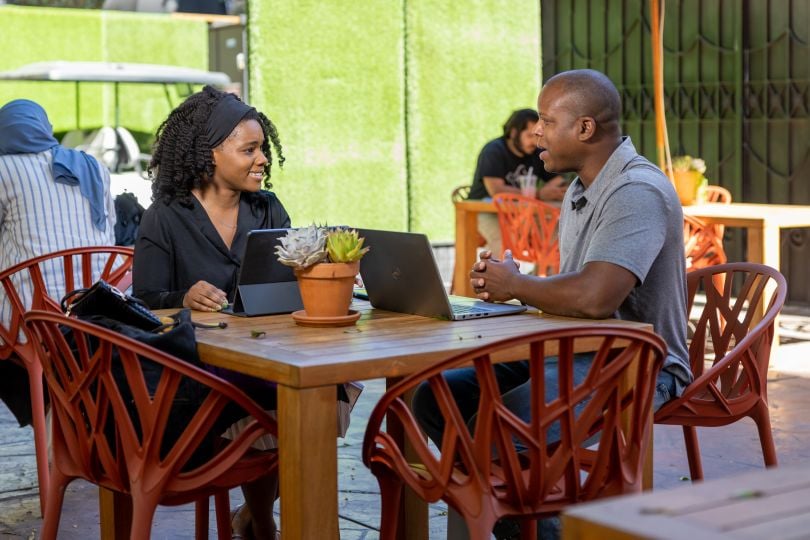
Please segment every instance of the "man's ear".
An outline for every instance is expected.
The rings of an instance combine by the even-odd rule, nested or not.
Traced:
[[[579,128],[578,137],[580,141],[586,141],[590,139],[595,135],[596,131],[596,120],[592,117],[584,116],[577,119]]]

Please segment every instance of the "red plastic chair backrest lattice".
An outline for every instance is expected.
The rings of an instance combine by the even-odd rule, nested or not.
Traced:
[[[683,232],[686,263],[686,271],[690,272],[693,270],[725,263],[727,259],[724,249],[722,235],[718,236],[715,226],[706,224],[699,219],[685,214]]]
[[[704,191],[706,199],[706,202],[713,203],[730,204],[732,201],[732,196],[729,190],[721,186],[715,185],[707,185]]]
[[[536,274],[542,276],[559,273],[559,251],[557,229],[560,213],[559,208],[536,199],[509,193],[501,193],[492,198],[497,209],[502,238],[503,250],[510,249],[516,259],[534,262],[536,266]]]
[[[65,488],[76,477],[131,497],[133,506],[131,538],[149,538],[154,512],[158,504],[183,504],[216,494],[273,471],[277,464],[276,452],[251,452],[251,444],[260,436],[277,433],[276,421],[235,386],[193,365],[113,331],[63,315],[36,310],[26,313],[25,321],[31,331],[51,397],[53,414],[53,461],[42,538],[56,538]],[[185,378],[194,381],[208,392],[191,417],[180,426],[170,423],[174,399]],[[253,418],[233,440],[220,439],[209,455],[196,457],[193,466],[189,461],[202,443],[220,431],[225,407],[229,418],[234,416],[233,406],[239,408],[237,416]],[[142,372],[146,363],[160,366],[158,383],[150,388]],[[220,538],[230,538],[231,533],[226,516],[227,531],[219,531]],[[112,368],[114,362],[122,369]]]
[[[132,247],[98,246],[65,249],[30,259],[0,272],[0,278],[10,309],[10,318],[7,323],[0,322],[0,360],[15,357],[21,360],[28,372],[32,404],[32,422],[34,431],[40,498],[43,509],[48,486],[48,463],[42,373],[33,345],[26,335],[23,323],[23,315],[27,309],[38,309],[61,313],[60,300],[66,293],[76,289],[89,287],[99,279],[103,279],[113,285],[126,287],[131,280],[131,270],[133,259]],[[53,281],[58,281],[64,290],[54,290],[47,285]]]
[[[655,423],[683,425],[692,480],[703,479],[703,474],[695,426],[719,426],[731,424],[744,417],[750,417],[757,423],[765,465],[777,465],[767,404],[767,375],[776,318],[786,299],[787,286],[785,279],[775,268],[752,263],[731,263],[701,269],[687,274],[688,306],[691,312],[697,293],[705,294],[706,302],[695,325],[689,348],[690,362],[694,380],[680,397],[669,402],[656,412]],[[760,306],[765,306],[764,315],[759,319]]]
[[[397,529],[398,501],[404,483],[428,503],[443,499],[464,517],[472,539],[489,539],[494,523],[502,516],[518,516],[530,538],[534,519],[558,512],[567,505],[596,498],[641,490],[643,464],[651,432],[652,389],[667,348],[661,339],[650,332],[608,325],[595,325],[575,329],[546,331],[497,342],[463,353],[404,379],[386,392],[372,412],[364,439],[363,460],[379,480],[382,497],[381,539],[394,538]],[[493,370],[493,357],[515,348],[529,360],[532,417],[526,422],[505,407]],[[427,380],[445,425],[439,454],[432,451],[405,401],[405,396]],[[468,428],[441,372],[472,363],[481,392],[473,429]],[[558,356],[559,397],[546,401],[544,371],[546,356]],[[596,351],[587,376],[578,384],[573,379],[574,351],[585,348]],[[406,443],[420,462],[415,464],[403,454]],[[550,429],[562,434],[560,442],[546,440]],[[597,450],[589,449],[595,434],[602,435]],[[588,400],[577,413],[574,409]],[[387,430],[380,428],[385,418]]]
[[[707,185],[704,192],[706,203],[731,204],[732,200],[731,192],[727,189],[718,185]],[[713,227],[717,236],[722,240],[724,237],[725,226],[721,224],[716,224],[711,226]]]

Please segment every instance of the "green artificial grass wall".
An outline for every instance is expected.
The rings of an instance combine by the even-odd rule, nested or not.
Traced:
[[[250,100],[277,123],[288,160],[283,171],[274,170],[275,189],[298,226],[314,221],[424,232],[435,242],[454,240],[454,216],[449,194],[454,186],[471,183],[479,148],[501,133],[501,127],[513,109],[535,106],[540,79],[539,11],[537,0],[510,0],[508,6],[500,0],[373,0],[351,3],[310,0],[277,2],[249,1]]]
[[[0,6],[0,66],[0,70],[11,70],[32,62],[63,60],[68,61],[103,61],[165,64],[204,69],[208,67],[208,41],[207,26],[204,22],[174,19],[168,16],[110,11],[78,9]],[[76,118],[76,85],[68,82],[28,82],[0,80],[0,105],[17,98],[27,98],[38,102],[46,109],[56,132],[78,128],[90,128],[114,124],[114,93],[112,84],[82,83],[80,87],[80,127]],[[167,100],[162,85],[121,84],[119,94],[121,125],[134,130],[154,133],[159,124],[182,99],[175,88],[170,89],[171,105]]]
[[[478,154],[485,143],[502,134],[502,126],[513,110],[526,107],[535,108],[540,82],[539,3],[535,0],[469,0],[449,2],[441,0],[408,0],[406,13],[407,43],[408,162],[410,173],[411,230],[427,233],[433,242],[454,241],[454,211],[449,197],[454,187],[472,182]]]
[[[355,3],[301,0],[294,2],[255,1],[249,4],[249,44],[250,102],[269,116],[277,125],[287,159],[283,170],[273,169],[274,189],[289,212],[295,227],[315,222],[373,228],[407,229],[404,103],[402,6],[399,0],[367,0]]]

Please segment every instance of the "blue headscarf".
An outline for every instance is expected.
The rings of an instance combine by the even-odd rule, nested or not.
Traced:
[[[51,149],[53,158],[53,167],[52,174],[55,182],[70,185],[79,185],[81,195],[89,201],[91,209],[91,216],[94,226],[101,231],[106,230],[106,213],[104,205],[104,188],[99,166],[95,159],[83,152],[62,147],[53,136],[53,131],[45,110],[38,104],[30,100],[18,99],[8,103],[0,109],[0,155],[32,153],[37,153]]]

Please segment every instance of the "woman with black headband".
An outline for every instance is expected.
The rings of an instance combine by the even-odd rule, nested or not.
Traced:
[[[218,311],[231,298],[248,232],[254,229],[290,227],[290,218],[277,197],[270,190],[271,141],[280,166],[284,160],[276,128],[268,118],[233,95],[206,86],[202,91],[191,96],[173,111],[159,129],[149,169],[153,180],[153,201],[142,217],[135,246],[133,273],[133,294],[154,309],[186,307],[204,311]],[[268,475],[242,485],[247,505],[233,519],[234,538],[274,539],[276,534],[272,511],[277,489],[277,477]],[[235,382],[266,409],[275,409],[275,391],[269,391],[266,382],[244,376]]]
[[[153,180],[153,202],[142,217],[136,242],[133,272],[133,293],[154,309],[184,307],[205,311],[217,311],[231,299],[248,232],[254,229],[290,227],[290,218],[279,200],[272,192],[263,190],[270,188],[271,142],[276,151],[279,166],[284,160],[276,128],[268,118],[233,95],[208,87],[191,96],[173,111],[159,128],[149,169]]]

